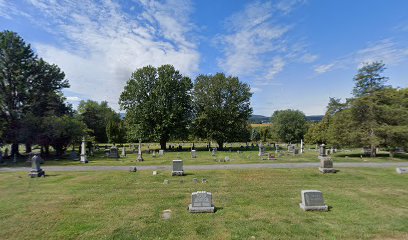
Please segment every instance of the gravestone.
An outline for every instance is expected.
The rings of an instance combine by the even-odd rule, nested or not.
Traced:
[[[191,150],[191,156],[192,158],[196,158],[197,156],[196,150]]]
[[[229,162],[230,160],[229,156],[226,156],[224,159],[225,162]]]
[[[408,168],[396,168],[396,172],[399,174],[408,174]]]
[[[324,157],[328,156],[326,154],[326,148],[325,144],[321,144],[319,150],[319,156]]]
[[[302,190],[301,193],[302,202],[299,204],[301,209],[305,211],[328,211],[328,207],[324,202],[323,196],[321,191],[315,190]]]
[[[331,157],[327,156],[319,156],[318,159],[320,160],[320,164],[319,168],[318,168],[321,173],[336,173],[337,171],[337,170],[333,168],[333,162],[331,158]],[[324,151],[325,153],[325,150]]]
[[[153,171],[152,174],[153,176],[157,175],[157,171]]]
[[[159,156],[163,156],[164,154],[164,150],[159,150]]]
[[[130,167],[129,168],[129,172],[136,172],[137,171],[137,167],[136,166],[132,166]]]
[[[125,147],[122,147],[121,157],[126,157],[126,151]]]
[[[184,175],[183,166],[183,161],[181,160],[173,160],[172,163],[173,161],[172,172],[172,176],[182,176]]]
[[[144,160],[142,156],[141,146],[141,142],[139,140],[138,150],[138,154],[137,161],[140,162],[144,161]]]
[[[207,179],[205,178],[203,178],[202,181],[202,183],[207,183]]]
[[[268,153],[268,160],[277,160],[275,156],[276,155],[274,155],[270,153]]]
[[[213,148],[212,151],[212,156],[216,156],[217,150],[217,148]]]
[[[85,138],[82,139],[81,149],[80,162],[83,163],[88,163],[88,160],[86,154]]]
[[[40,157],[36,154],[32,157],[31,161],[32,165],[32,168],[29,174],[29,175],[31,178],[40,177],[42,176],[45,177],[45,173],[40,167]]]
[[[193,192],[191,195],[191,203],[188,207],[189,212],[192,213],[214,213],[215,209],[214,205],[212,203],[212,195],[210,192],[202,191],[196,191],[198,192]]]
[[[260,143],[259,146],[259,151],[258,156],[264,156],[265,153],[265,149],[262,143]]]
[[[301,140],[300,153],[303,154],[304,152],[304,143],[302,138]]]
[[[193,182],[196,183],[198,183],[198,179],[197,178],[193,178]]]
[[[109,149],[109,152],[108,157],[111,158],[119,158],[119,155],[117,147],[113,146]]]
[[[69,157],[71,160],[78,160],[78,155],[76,151],[72,150]]]
[[[157,157],[156,156],[156,152],[157,151],[153,150],[152,155],[153,158]]]
[[[165,179],[163,182],[163,184],[169,184],[169,180]]]

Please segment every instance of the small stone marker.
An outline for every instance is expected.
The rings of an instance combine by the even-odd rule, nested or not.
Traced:
[[[224,159],[225,162],[229,162],[230,160],[229,156],[226,156]]]
[[[153,150],[152,157],[155,158],[156,156],[156,152],[157,151]]]
[[[193,182],[196,183],[198,183],[198,179],[197,178],[193,178]]]
[[[81,150],[80,161],[82,163],[88,163],[88,160],[86,155],[85,142],[85,137],[83,137],[81,146]]]
[[[197,157],[197,153],[196,150],[191,150],[191,154],[192,158],[196,158]]]
[[[202,191],[196,191],[198,192],[193,192],[191,195],[191,202],[193,202],[189,205],[188,209],[190,213],[214,213],[215,209],[214,205],[212,203],[212,195],[210,192]]]
[[[137,170],[136,166],[133,166],[129,167],[129,172],[136,172]]]
[[[184,175],[183,166],[183,161],[181,160],[173,160],[172,172],[172,176],[182,176]]]
[[[301,193],[302,203],[299,204],[301,209],[305,211],[328,211],[328,207],[324,202],[323,196],[321,191],[315,190],[302,190]]]
[[[157,175],[157,171],[153,171],[152,175],[153,173],[153,176]]]
[[[202,183],[207,183],[207,179],[205,178],[203,178],[202,181]]]
[[[163,156],[164,154],[164,150],[159,150],[159,156]]]
[[[399,174],[408,174],[408,168],[396,168],[396,172]]]
[[[320,165],[319,170],[321,173],[336,173],[337,171],[337,170],[333,168],[333,162],[331,158],[329,157],[325,157],[319,156],[320,161]]]
[[[169,184],[169,180],[165,179],[163,183],[164,184]]]
[[[171,213],[173,212],[169,209],[165,210],[162,212],[162,218],[163,220],[167,220],[171,218]]]
[[[29,175],[31,178],[40,177],[42,176],[45,177],[45,173],[40,167],[40,158],[39,156],[35,154],[32,158],[31,160],[32,166],[32,168],[29,174]]]
[[[213,148],[212,151],[212,156],[216,156],[217,149],[215,148]]]

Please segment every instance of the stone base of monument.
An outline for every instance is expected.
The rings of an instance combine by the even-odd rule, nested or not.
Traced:
[[[183,176],[184,175],[184,171],[172,171],[172,176]]]
[[[305,211],[328,211],[328,207],[327,205],[319,206],[306,206],[302,203],[299,203],[300,208],[304,210]]]
[[[320,172],[324,174],[327,173],[336,173],[337,171],[336,169],[332,168],[324,168],[320,167],[318,168]]]
[[[41,168],[40,170],[31,170],[29,174],[29,175],[31,178],[40,177],[45,177],[45,170],[44,172]]]
[[[399,174],[408,174],[408,168],[396,168],[396,172]]]
[[[81,155],[80,160],[81,163],[88,163],[88,158],[87,160],[86,156]]]
[[[193,207],[190,203],[188,209],[190,213],[214,213],[215,211],[215,207],[213,205],[210,207]]]

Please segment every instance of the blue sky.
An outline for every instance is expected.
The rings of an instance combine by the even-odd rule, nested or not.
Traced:
[[[309,115],[324,114],[329,97],[349,98],[353,87],[353,77],[363,62],[383,61],[387,68],[384,74],[390,78],[389,84],[395,87],[408,87],[408,4],[407,0],[359,0],[308,0],[265,1],[217,0],[178,1],[122,0],[113,1],[63,0],[0,0],[0,29],[16,31],[32,46],[40,57],[59,66],[66,74],[72,87],[64,92],[69,101],[75,105],[80,99],[106,100],[115,110],[119,110],[118,98],[131,73],[138,68],[148,65],[172,64],[184,74],[194,79],[198,74],[212,74],[220,72],[236,76],[250,85],[254,94],[251,101],[254,113],[269,116],[276,110],[289,109],[298,109]]]

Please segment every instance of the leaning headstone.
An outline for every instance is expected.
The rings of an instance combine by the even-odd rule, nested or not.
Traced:
[[[192,213],[212,213],[215,211],[215,207],[212,203],[212,195],[210,192],[202,191],[196,191],[198,192],[193,192],[191,195],[191,203],[188,208],[189,212]]]
[[[40,167],[40,157],[38,155],[34,155],[32,159],[31,158],[32,168],[29,174],[29,176],[32,178],[37,177],[41,177],[41,176],[45,177],[45,173]]]
[[[196,150],[191,150],[191,154],[192,158],[196,158],[197,156]]]
[[[408,174],[408,168],[396,168],[396,172],[399,174]]]
[[[82,139],[81,149],[80,162],[83,163],[88,163],[88,160],[86,154],[85,142],[85,138]]]
[[[129,168],[129,172],[136,172],[137,171],[137,167],[136,166],[132,166],[130,167]]]
[[[302,190],[301,193],[302,202],[299,204],[301,209],[305,211],[328,211],[328,207],[324,202],[323,196],[321,191],[315,190]]]
[[[184,175],[183,166],[183,161],[181,160],[173,160],[172,163],[173,163],[172,170],[172,176],[182,176]]]
[[[164,150],[159,150],[159,156],[163,156],[164,154]]]

